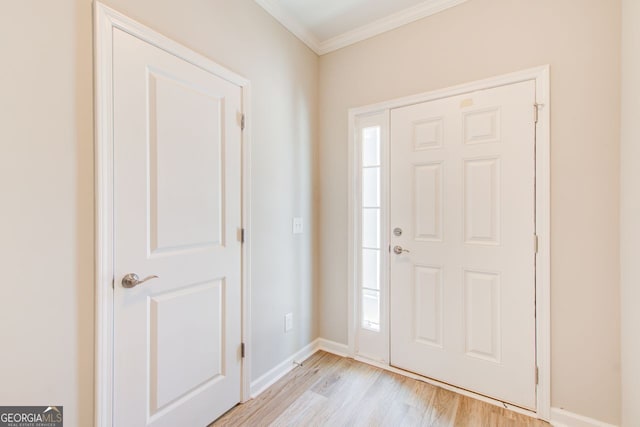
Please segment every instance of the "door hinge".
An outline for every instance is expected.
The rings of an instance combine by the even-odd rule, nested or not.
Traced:
[[[243,227],[240,231],[240,241],[241,243],[245,243],[245,230]]]
[[[245,343],[241,343],[241,358],[245,358]]]
[[[245,128],[246,121],[245,114],[242,114],[241,119],[241,130],[244,130]]]
[[[539,250],[539,239],[537,234],[535,234],[534,237],[534,252],[537,254]]]
[[[540,367],[536,366],[535,375],[535,382],[536,386],[539,385],[539,368]]]
[[[536,123],[537,125],[539,118],[539,110],[540,104],[536,104],[538,103],[534,104],[534,123]]]

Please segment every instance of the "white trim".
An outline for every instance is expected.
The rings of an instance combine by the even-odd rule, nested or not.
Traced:
[[[117,28],[239,86],[242,90],[242,109],[247,118],[242,138],[243,163],[242,180],[243,226],[248,236],[251,218],[250,211],[250,176],[251,117],[250,112],[251,90],[249,81],[205,57],[96,1],[94,5],[95,141],[95,237],[96,241],[95,274],[96,297],[95,304],[95,425],[101,427],[111,426],[113,422],[113,275],[113,145],[113,110],[112,95],[113,29]],[[248,239],[243,248],[242,295],[242,339],[250,347],[250,249]],[[248,347],[242,365],[242,401],[247,400],[249,396],[250,361],[251,351]]]
[[[113,56],[111,40],[113,23],[108,9],[99,3],[94,3],[94,20],[95,126],[95,216],[95,258],[95,385],[95,425],[101,427],[112,426],[113,390],[113,294],[112,290],[113,276],[113,194],[112,182],[113,172],[112,132],[113,114],[112,96],[101,96],[113,93],[111,65]]]
[[[320,56],[342,48],[373,37],[435,14],[463,3],[468,0],[428,0],[421,3],[388,16],[368,24],[321,42],[317,51]]]
[[[317,339],[318,345],[318,349],[341,357],[349,357],[349,349],[347,345],[339,343],[329,340],[322,338]]]
[[[453,86],[394,99],[364,106],[349,109],[349,114],[355,116],[375,113],[383,110],[397,108],[472,92],[480,90],[484,90],[511,84],[532,80],[536,80],[536,89],[549,91],[549,66],[545,65],[520,71]],[[540,94],[548,100],[549,94]],[[540,119],[544,121],[545,116],[543,108],[543,113]]]
[[[320,350],[318,338],[295,353],[251,383],[250,392],[251,399],[255,398],[286,375],[288,373],[315,353]]]
[[[310,29],[275,0],[253,0],[259,5],[318,55],[323,55],[389,31],[418,20],[435,14],[463,3],[468,0],[428,0],[390,15],[326,40],[321,40],[312,33]]]
[[[551,408],[551,418],[550,423],[556,427],[616,427],[614,424],[610,424],[564,410],[559,408]]]
[[[551,252],[551,184],[550,145],[551,141],[550,120],[550,79],[549,66],[538,68],[536,79],[536,101],[539,105],[538,120],[536,131],[536,233],[538,237],[538,252],[536,260],[536,340],[537,362],[538,368],[537,409],[538,417],[545,420],[550,419],[551,397]]]
[[[356,158],[358,152],[357,147],[357,134],[356,115],[350,110],[348,114],[348,184],[347,182],[348,192],[347,205],[348,211],[347,225],[348,239],[348,249],[347,260],[348,264],[347,279],[348,288],[347,299],[348,306],[347,315],[347,333],[348,337],[347,354],[353,358],[356,353],[357,334],[359,319],[356,296],[358,293],[358,281],[357,262],[359,249],[357,228],[359,221],[359,212],[357,199],[358,195],[358,181],[359,169],[358,162]]]
[[[317,37],[303,24],[276,1],[270,0],[253,0],[273,17],[289,31],[299,39],[318,55],[321,50],[320,46],[321,44]]]
[[[250,396],[252,399],[257,397],[272,385],[273,385],[301,363],[319,351],[325,351],[341,357],[348,357],[348,349],[346,345],[321,338],[318,338],[295,353],[251,383],[250,388]]]
[[[245,125],[242,135],[242,182],[241,186],[242,196],[242,224],[244,231],[244,242],[242,246],[242,338],[245,348],[245,355],[242,367],[242,403],[250,399],[251,362],[252,356],[251,321],[251,253],[252,237],[251,233],[252,227],[251,204],[252,187],[251,183],[252,176],[251,169],[252,155],[251,157],[252,125],[251,105],[252,91],[250,82],[246,80],[242,86],[242,109],[245,120]]]
[[[539,383],[537,389],[537,417],[544,420],[549,420],[551,403],[550,394],[551,369],[550,344],[551,331],[550,314],[550,154],[550,103],[549,66],[547,65],[452,87],[388,101],[349,110],[349,177],[350,201],[353,195],[356,169],[354,161],[355,130],[355,121],[357,117],[405,106],[521,82],[534,80],[536,84],[536,102],[541,106],[536,131],[536,230],[539,245],[536,266],[536,358],[539,371]],[[354,215],[354,204],[349,201],[349,258],[350,266],[348,274],[349,302],[348,323],[349,327],[348,344],[350,355],[355,356],[356,346],[356,332],[354,315],[357,311],[354,297],[357,285],[353,263],[355,256],[353,243],[358,220]]]

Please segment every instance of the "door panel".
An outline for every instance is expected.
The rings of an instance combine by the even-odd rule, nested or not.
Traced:
[[[414,308],[415,318],[414,323],[416,326],[415,337],[416,341],[426,345],[442,348],[443,343],[442,339],[443,335],[443,301],[442,272],[440,268],[427,267],[421,266],[414,266],[415,288],[415,304]]]
[[[241,134],[238,117],[241,112],[241,88],[116,28],[114,32],[114,245],[114,426],[147,426],[206,425],[240,401],[241,369],[240,343],[241,339],[241,247],[237,237],[241,222],[240,188],[241,158],[240,148]],[[124,288],[120,282],[128,273],[136,273],[142,278],[152,275],[160,276],[131,288]]]
[[[223,106],[224,100],[216,94],[209,94],[195,87],[190,87],[173,77],[164,77],[150,70],[149,75],[149,139],[151,223],[151,249],[153,253],[174,249],[186,249],[206,245],[221,245],[224,227],[223,220],[221,165],[223,144],[221,133],[224,128]],[[188,136],[188,147],[184,142]]]
[[[149,318],[151,392],[152,414],[175,400],[200,386],[217,381],[223,374],[221,356],[224,352],[222,340],[223,334],[223,323],[222,298],[224,294],[224,281],[219,280],[204,284],[162,294],[150,298]],[[196,332],[184,334],[183,330]]]
[[[415,239],[419,241],[440,241],[442,238],[442,224],[443,196],[442,163],[433,163],[431,164],[422,164],[414,166],[414,181],[413,185],[415,189],[415,211],[414,213],[416,234]]]
[[[534,122],[535,84],[529,81],[391,110],[390,185],[390,228],[402,228],[401,236],[390,236],[392,247],[398,245],[409,252],[390,253],[391,363],[395,366],[526,408],[535,409],[535,256],[534,245],[535,223],[535,126]]]
[[[499,235],[501,222],[500,218],[501,210],[500,195],[501,191],[500,178],[500,157],[464,160],[463,172],[464,176],[464,187],[463,191],[464,203],[463,207],[464,217],[464,242],[468,245],[500,245],[500,239]]]
[[[501,339],[500,299],[501,291],[499,274],[465,270],[463,283],[464,289],[464,324],[465,354],[471,357],[478,358],[498,363],[501,361],[500,352],[502,346]]]

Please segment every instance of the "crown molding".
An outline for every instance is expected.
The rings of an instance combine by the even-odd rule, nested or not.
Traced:
[[[415,21],[438,13],[463,3],[468,0],[427,0],[415,6],[403,10],[368,24],[321,42],[319,46],[319,54],[322,55],[342,48],[392,30]]]
[[[320,42],[314,34],[296,18],[278,3],[271,0],[253,0],[259,5],[294,35],[304,43],[317,54],[320,55]]]
[[[329,39],[321,41],[304,25],[284,8],[274,0],[253,0],[317,54],[322,55],[359,42],[418,20],[435,14],[463,3],[468,0],[428,0],[368,24]]]

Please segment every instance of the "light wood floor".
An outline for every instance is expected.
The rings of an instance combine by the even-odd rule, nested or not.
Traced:
[[[210,426],[404,426],[456,426],[493,427],[548,426],[547,423],[492,405],[362,363],[323,352],[318,352],[305,361],[301,367],[297,367],[255,399],[235,407]]]

